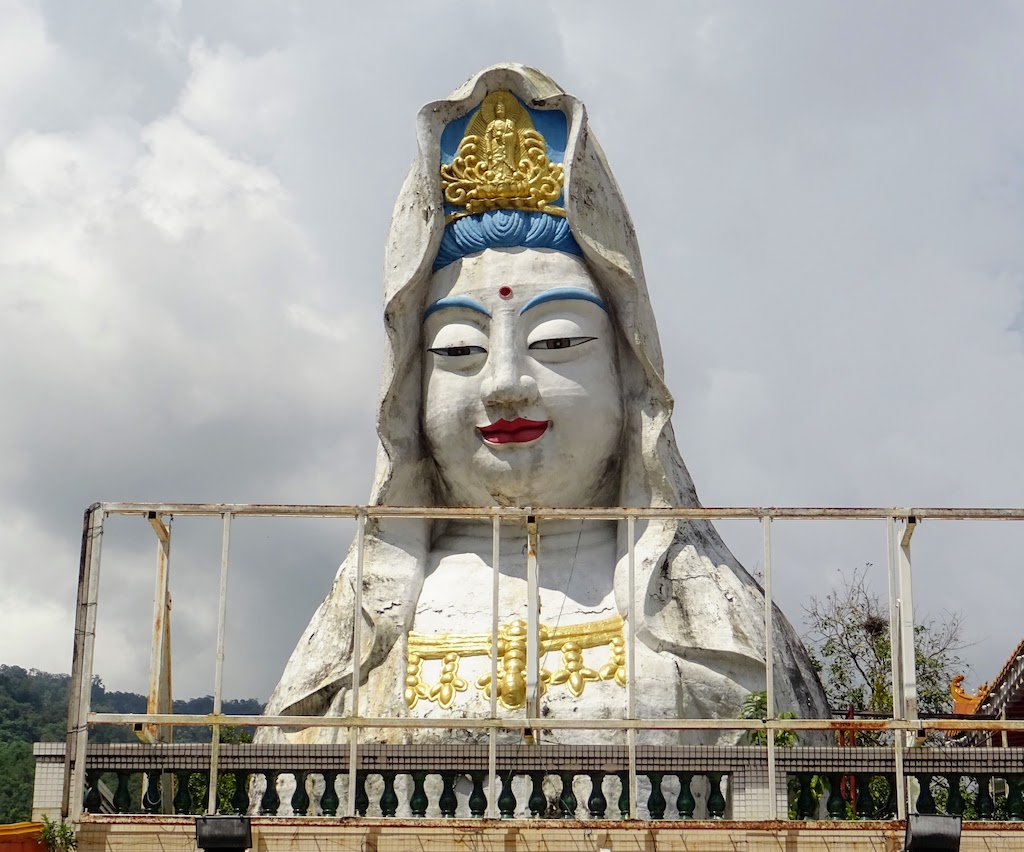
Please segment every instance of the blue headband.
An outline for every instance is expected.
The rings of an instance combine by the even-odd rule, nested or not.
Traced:
[[[510,248],[515,247],[551,249],[582,257],[582,252],[571,232],[565,216],[557,216],[542,212],[526,212],[518,210],[499,209],[459,218],[447,224],[433,268],[434,272],[466,256],[491,248]]]

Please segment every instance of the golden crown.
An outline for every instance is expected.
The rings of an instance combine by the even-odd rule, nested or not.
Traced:
[[[509,209],[544,212],[564,217],[564,209],[550,205],[562,194],[564,178],[563,165],[548,162],[545,138],[534,127],[528,112],[514,96],[507,92],[494,92],[487,95],[469,124],[453,161],[440,169],[444,199],[447,204],[460,209],[447,217],[447,221],[496,209]]]

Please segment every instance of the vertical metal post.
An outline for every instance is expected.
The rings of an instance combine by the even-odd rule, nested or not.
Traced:
[[[540,679],[539,675],[540,647],[540,634],[538,554],[539,538],[537,523],[534,514],[527,517],[527,536],[528,540],[527,563],[527,685],[527,718],[539,719],[540,715]],[[539,742],[539,728],[533,731],[534,742]]]
[[[155,582],[153,610],[150,677],[147,705],[147,713],[172,713],[171,626],[171,598],[169,584],[172,517],[166,523],[154,513],[150,513],[148,519],[157,536],[157,568]],[[149,742],[167,742],[171,740],[172,730],[171,726],[146,724],[143,729],[143,740]],[[166,812],[171,814],[170,803],[165,796]]]
[[[88,733],[88,716],[90,711],[95,645],[95,640],[104,514],[99,506],[94,506],[91,523],[88,567],[84,601],[80,597],[79,606],[81,618],[81,636],[76,636],[76,646],[81,648],[81,666],[79,675],[77,704],[78,716],[75,721],[75,757],[70,789],[69,813],[73,822],[78,822],[82,812]]]
[[[501,520],[499,516],[495,516],[492,521],[492,563],[491,674],[490,716],[492,723],[497,721],[498,682],[497,675],[498,666],[499,610],[500,550]],[[487,818],[494,819],[498,818],[497,799],[500,794],[499,783],[496,770],[496,747],[497,729],[492,725],[488,731],[488,774],[491,786],[491,794],[488,799]]]
[[[222,711],[222,692],[225,645],[227,596],[231,525],[233,517],[232,513],[224,513],[223,518],[222,549],[220,571],[218,620],[213,713],[219,715]],[[214,724],[212,728],[207,813],[211,815],[216,813],[216,799],[218,779],[220,732],[220,725]]]
[[[75,764],[74,757],[76,753],[79,721],[79,707],[81,696],[81,675],[84,652],[85,622],[88,609],[87,604],[95,515],[99,510],[97,503],[85,510],[83,520],[74,632],[72,669],[70,681],[68,714],[66,730],[61,817],[76,819],[81,807],[81,791],[78,795],[79,807],[73,814],[69,804],[72,771]]]
[[[357,515],[357,536],[356,573],[354,589],[353,622],[353,654],[351,716],[359,717],[359,691],[361,675],[361,644],[363,571],[366,517],[365,511],[360,510]],[[358,743],[358,728],[353,727],[349,729],[349,759],[348,816],[355,817],[355,804],[357,773]]]
[[[765,645],[766,667],[766,714],[769,719],[774,719],[776,715],[775,708],[773,629],[772,555],[771,536],[772,517],[766,515],[761,518],[763,538],[763,550],[765,606]],[[776,771],[776,748],[774,730],[768,730],[766,739],[767,747],[769,806],[769,819],[774,820],[778,818]]]
[[[890,623],[891,673],[893,704],[893,719],[900,719],[903,706],[903,690],[900,617],[899,586],[897,579],[895,548],[895,519],[891,516],[886,518],[887,574],[889,589]]]
[[[630,515],[627,519],[627,559],[629,598],[627,650],[627,717],[631,720],[636,720],[636,692],[635,651],[636,627],[638,618],[635,582],[635,517]],[[637,799],[638,793],[636,763],[636,729],[631,727],[627,730],[629,797],[629,819],[635,819],[637,814]]]
[[[913,596],[912,595],[912,572],[910,548],[910,542],[916,526],[916,519],[912,516],[908,516],[903,532],[898,553],[901,644],[902,664],[903,718],[909,721],[918,719]],[[916,731],[907,731],[907,737],[909,746],[916,737]]]
[[[890,611],[890,638],[893,703],[893,720],[900,719],[904,707],[902,685],[902,667],[900,613],[900,600],[895,551],[895,518],[890,516],[886,518],[886,545]],[[894,735],[895,780],[897,792],[897,819],[906,819],[907,810],[906,779],[904,773],[903,748],[903,736],[897,730]]]

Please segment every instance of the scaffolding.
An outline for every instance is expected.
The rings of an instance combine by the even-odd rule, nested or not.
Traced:
[[[925,521],[1022,521],[1024,509],[1016,508],[583,508],[475,508],[303,505],[138,503],[108,502],[94,504],[85,512],[81,553],[62,811],[76,821],[81,813],[90,725],[132,725],[146,742],[163,742],[168,726],[212,726],[207,813],[215,813],[221,726],[342,727],[349,732],[347,816],[354,815],[360,731],[369,728],[474,729],[488,734],[488,776],[494,780],[499,730],[574,729],[625,731],[630,794],[629,817],[637,816],[637,732],[641,730],[721,730],[766,732],[770,819],[779,819],[777,780],[779,757],[774,732],[782,730],[893,731],[898,819],[907,815],[906,752],[921,731],[1024,730],[1024,721],[972,719],[919,719],[915,666],[911,542],[918,525]],[[364,534],[369,520],[392,518],[445,520],[468,519],[491,523],[493,546],[491,684],[497,680],[499,547],[503,534],[527,535],[528,641],[526,714],[515,717],[498,714],[498,689],[490,690],[490,713],[486,717],[452,720],[368,717],[360,714],[360,654],[353,654],[352,714],[344,717],[226,715],[221,712],[232,522],[241,517],[347,518],[356,521],[355,612],[362,612]],[[637,719],[634,655],[636,620],[627,620],[626,717],[622,719],[556,719],[540,716],[538,546],[545,520],[625,520],[630,610],[634,611],[636,523],[653,520],[697,521],[752,520],[760,523],[762,536],[767,708],[766,719]],[[773,599],[772,530],[774,523],[818,520],[875,522],[883,528],[887,566],[894,713],[890,719],[777,719],[773,677]],[[148,708],[146,714],[104,714],[90,709],[104,524],[113,515],[137,516],[148,521],[157,536],[157,550]],[[172,520],[185,517],[220,517],[222,522],[213,712],[207,715],[173,714],[171,704],[170,561]],[[361,648],[362,618],[353,618],[353,649]],[[489,796],[488,816],[496,816],[496,795]]]

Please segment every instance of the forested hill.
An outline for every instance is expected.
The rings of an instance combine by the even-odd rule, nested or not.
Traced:
[[[16,666],[0,665],[0,824],[25,820],[30,818],[34,766],[32,742],[65,741],[70,676],[23,669]],[[99,677],[93,681],[91,703],[93,711],[116,713],[145,713],[147,697],[135,693],[107,691]],[[223,700],[223,712],[227,714],[260,714],[265,706],[255,699]],[[174,712],[201,714],[212,712],[213,696],[203,697],[174,702]],[[91,733],[91,740],[108,742],[137,740],[128,728],[105,726]],[[209,728],[176,728],[175,741],[209,741]]]

